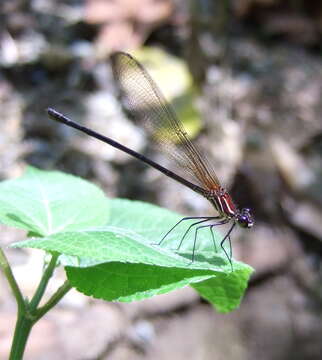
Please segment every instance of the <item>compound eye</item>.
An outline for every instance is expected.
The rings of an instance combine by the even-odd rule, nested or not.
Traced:
[[[253,220],[251,215],[249,211],[249,209],[243,209],[242,213],[239,215],[238,220],[238,224],[243,228],[251,228],[253,225]]]
[[[248,227],[248,217],[247,217],[243,215],[239,217],[238,222],[240,226],[244,228],[247,227]]]

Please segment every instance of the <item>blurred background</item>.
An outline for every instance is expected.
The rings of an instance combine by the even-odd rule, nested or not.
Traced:
[[[256,223],[251,231],[236,231],[233,236],[234,257],[255,267],[248,291],[239,309],[228,315],[219,315],[190,288],[131,304],[113,304],[91,299],[73,291],[33,329],[24,359],[69,359],[73,360],[106,359],[239,359],[322,359],[322,305],[321,266],[322,244],[322,7],[321,1],[287,0],[64,0],[2,0],[0,4],[1,25],[0,30],[0,178],[7,179],[21,175],[27,163],[42,169],[57,169],[89,179],[99,185],[109,197],[123,197],[151,202],[186,215],[213,214],[213,209],[205,199],[117,150],[81,135],[75,131],[48,119],[45,109],[49,106],[137,151],[147,153],[148,141],[145,135],[123,115],[109,62],[109,54],[120,49],[135,55],[146,67],[173,105],[193,140],[206,149],[223,184],[229,188],[237,204],[252,209]],[[14,249],[5,249],[25,294],[32,294],[42,262],[42,252]],[[0,358],[7,358],[15,320],[15,304],[5,280],[0,278]],[[1,242],[4,247],[25,237],[24,232],[2,227]],[[150,156],[166,165],[163,155],[153,151]],[[57,280],[65,278],[62,271]]]

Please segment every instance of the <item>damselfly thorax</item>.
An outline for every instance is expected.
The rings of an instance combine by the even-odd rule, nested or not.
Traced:
[[[230,195],[226,189],[222,187],[217,188],[219,189],[208,190],[204,195],[213,205],[217,211],[220,218],[230,220],[234,220],[240,227],[245,228],[251,228],[253,225],[253,218],[248,208],[246,208],[239,210],[234,203]]]

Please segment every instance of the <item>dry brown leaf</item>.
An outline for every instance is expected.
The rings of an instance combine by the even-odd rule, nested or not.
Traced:
[[[143,22],[149,24],[157,24],[166,20],[172,14],[173,8],[173,3],[169,0],[117,0],[113,1],[105,0],[87,0],[85,6],[85,21],[92,24],[100,24],[115,21],[122,21],[127,20],[139,22]]]
[[[85,21],[91,24],[99,24],[103,25],[97,38],[96,43],[99,57],[104,57],[113,51],[138,47],[141,43],[142,44],[153,28],[166,21],[173,14],[173,4],[171,0],[117,0],[113,1],[105,0],[87,0],[85,6]]]

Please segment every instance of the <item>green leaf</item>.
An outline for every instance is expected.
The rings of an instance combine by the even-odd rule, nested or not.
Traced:
[[[70,267],[66,267],[67,276],[77,289],[87,295],[93,296],[111,301],[117,301],[128,302],[141,300],[156,295],[165,293],[188,285],[192,283],[203,281],[213,277],[212,271],[186,269],[181,268],[156,267],[152,265],[140,264],[122,264],[115,262],[111,262],[83,269]]]
[[[229,311],[237,307],[245,290],[249,276],[252,270],[249,266],[233,261],[234,272],[231,272],[230,264],[218,245],[216,253],[208,228],[200,232],[196,249],[195,262],[191,262],[194,233],[188,234],[179,251],[171,250],[177,246],[188,224],[184,222],[174,229],[160,246],[152,245],[160,241],[170,228],[180,220],[180,216],[164,209],[137,201],[119,200],[112,200],[110,223],[103,227],[54,234],[42,239],[33,239],[18,243],[18,247],[29,247],[58,252],[66,256],[66,265],[74,265],[66,267],[67,275],[73,286],[85,294],[111,301],[131,301],[138,300],[186,286],[190,284],[205,298],[209,301],[220,311],[224,312]],[[68,262],[68,256],[77,257],[78,262]],[[215,237],[217,244],[221,239],[217,233]]]
[[[4,181],[0,183],[0,222],[7,225],[28,230],[30,235],[39,236],[44,236],[64,231],[78,230],[85,227],[102,225],[107,223],[108,219],[108,202],[102,191],[95,186],[79,178],[59,172],[54,172],[42,171],[32,167],[28,167],[26,173],[21,177],[16,179]]]
[[[244,293],[246,289],[249,278],[252,271],[249,267],[242,267],[244,268],[239,268],[234,271],[229,273],[224,276],[219,276],[213,277],[205,281],[194,284],[192,286],[200,295],[202,297],[214,305],[217,310],[223,313],[229,312],[233,310],[239,306],[241,298]]]
[[[199,269],[158,267],[150,265],[140,264],[122,264],[113,262],[99,265],[93,267],[85,268],[66,267],[66,272],[69,279],[74,286],[81,292],[89,296],[110,301],[117,301],[128,302],[137,301],[157,295],[161,294],[190,285],[196,289],[200,295],[207,300],[220,312],[225,313],[236,309],[239,305],[244,292],[251,272],[250,268],[237,269],[233,272],[225,274],[215,272],[211,270],[203,270]]]

